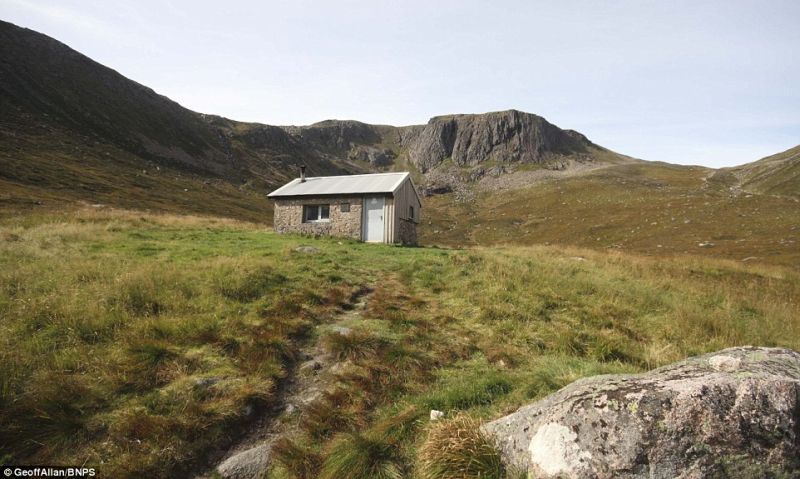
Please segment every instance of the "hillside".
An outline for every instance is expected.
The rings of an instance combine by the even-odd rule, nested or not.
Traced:
[[[328,120],[306,126],[275,126],[242,122],[193,112],[44,35],[0,21],[0,213],[39,210],[58,210],[81,203],[110,205],[134,209],[203,214],[271,223],[272,206],[263,195],[296,175],[297,165],[306,164],[311,175],[409,169],[424,196],[422,243],[448,246],[559,243],[604,249],[629,250],[647,254],[695,254],[796,265],[799,258],[798,148],[740,167],[718,170],[639,161],[604,148],[577,132],[561,129],[539,116],[514,110],[481,114],[437,116],[424,125],[403,126],[372,125],[356,121]]]
[[[274,234],[257,223],[88,208],[52,216],[34,214],[0,219],[0,448],[4,464],[84,464],[98,468],[99,477],[195,477],[210,471],[227,453],[250,447],[267,437],[271,418],[279,417],[285,426],[270,458],[271,477],[286,479],[303,477],[375,479],[371,471],[390,471],[397,477],[415,477],[417,452],[426,438],[430,409],[486,420],[500,417],[579,378],[596,374],[643,371],[693,355],[737,345],[784,346],[800,350],[800,280],[796,271],[786,268],[691,257],[654,259],[632,255],[553,246],[475,248],[471,250],[405,248]],[[298,397],[291,384],[309,384],[315,387]]]
[[[784,195],[800,197],[800,145],[785,151],[739,167],[721,170],[722,172],[732,174],[736,179],[740,188],[746,191],[751,192],[775,195]]]
[[[5,206],[17,207],[32,204],[80,200],[133,207],[209,213],[263,220],[270,210],[262,192],[290,178],[298,163],[306,164],[315,175],[362,171],[360,167],[334,158],[320,158],[281,128],[255,124],[248,124],[193,112],[46,36],[5,22],[0,22],[0,180],[3,192],[0,201]]]
[[[433,118],[427,125],[400,127],[334,120],[298,127],[284,127],[242,122],[193,112],[44,35],[0,21],[0,180],[5,188],[0,205],[11,208],[78,200],[122,206],[196,212],[268,221],[270,208],[261,194],[295,176],[298,164],[308,165],[310,175],[401,169],[412,169],[422,184],[427,183],[426,171],[446,172],[460,186],[471,178],[454,175],[447,166],[470,167],[472,177],[489,165],[537,164],[546,167],[565,160],[593,161],[593,152],[601,150],[578,133],[562,130],[535,115],[515,111]]]
[[[685,167],[660,163],[640,162],[572,172],[519,172],[522,181],[515,183],[510,178],[485,178],[477,184],[475,195],[466,200],[459,200],[454,194],[429,197],[425,204],[424,227],[421,231],[420,243],[454,246],[513,244],[561,244],[615,251],[626,251],[658,256],[693,254],[738,260],[790,265],[796,268],[800,263],[800,203],[796,197],[742,192],[709,178],[715,171],[701,167]]]

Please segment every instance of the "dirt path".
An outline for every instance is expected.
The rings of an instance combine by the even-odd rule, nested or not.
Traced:
[[[329,331],[345,335],[349,334],[351,330],[343,325],[361,317],[373,290],[368,287],[362,287],[350,296],[347,303],[342,307],[334,322],[318,325],[312,340],[300,349],[298,362],[289,370],[287,378],[277,390],[278,400],[275,407],[264,412],[252,425],[248,430],[222,457],[211,469],[204,474],[195,477],[201,479],[221,476],[232,479],[246,479],[262,477],[269,465],[271,448],[276,441],[291,434],[296,431],[304,410],[312,403],[319,398],[333,379],[337,363],[320,342],[321,332]]]

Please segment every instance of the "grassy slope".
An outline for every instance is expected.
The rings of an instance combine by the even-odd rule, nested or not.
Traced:
[[[5,214],[41,210],[61,210],[66,204],[97,203],[122,207],[181,213],[207,214],[256,221],[271,221],[272,207],[261,191],[244,185],[236,186],[224,180],[200,177],[176,169],[141,163],[141,158],[110,145],[88,141],[72,132],[65,132],[56,128],[43,126],[40,133],[5,136],[0,144],[0,212]]]
[[[334,474],[353,461],[412,475],[428,408],[467,412],[476,417],[496,417],[582,376],[606,372],[640,371],[691,355],[740,344],[779,345],[800,349],[800,277],[794,269],[729,261],[681,257],[662,259],[553,246],[480,248],[466,250],[401,248],[276,235],[257,225],[232,221],[86,209],[69,214],[5,217],[0,224],[0,449],[3,462],[93,464],[112,477],[172,477],[197,469],[196,461],[226,442],[231,429],[246,419],[247,404],[270,404],[301,342],[318,339],[349,294],[368,284],[375,288],[364,316],[347,344],[322,337],[332,352],[351,363],[341,371],[337,385],[316,404],[295,441],[282,445],[275,464],[277,477],[298,477],[301,470]],[[312,242],[319,254],[298,254],[293,247]]]
[[[271,214],[270,206],[263,197],[266,192],[294,176],[296,163],[306,163],[313,174],[340,174],[350,171],[361,171],[363,167],[333,158],[323,158],[291,138],[280,128],[234,121],[193,112],[42,34],[0,20],[0,198],[0,211],[26,211],[44,204],[48,206],[79,202],[104,203],[120,207],[187,213],[200,213],[258,221]]]
[[[749,164],[727,170],[741,178],[742,186],[745,190],[778,195],[800,196],[800,145],[790,149]]]
[[[736,194],[718,181],[706,181],[711,169],[644,162],[617,166],[566,179],[545,181],[527,188],[481,193],[473,202],[459,203],[450,195],[429,198],[426,202],[421,233],[421,243],[453,246],[483,244],[563,244],[602,249],[616,249],[658,256],[692,254],[740,260],[753,256],[760,262],[797,266],[800,262],[800,206],[794,197],[743,193]],[[713,246],[698,246],[709,241]]]

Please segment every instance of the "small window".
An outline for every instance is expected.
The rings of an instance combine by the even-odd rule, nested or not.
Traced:
[[[409,206],[409,218],[412,220],[414,220],[414,208],[413,206]]]
[[[341,203],[340,206],[340,212],[346,213],[350,212],[350,203]]]
[[[324,222],[329,221],[329,216],[330,210],[329,205],[304,205],[303,210],[303,222]]]

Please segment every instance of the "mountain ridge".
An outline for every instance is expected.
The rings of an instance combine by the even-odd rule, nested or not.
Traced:
[[[141,168],[166,167],[204,178],[221,179],[233,184],[252,182],[258,187],[272,187],[295,175],[293,166],[304,163],[312,174],[354,173],[392,168],[416,169],[423,173],[433,169],[454,153],[456,164],[474,166],[487,160],[496,152],[507,163],[546,162],[546,154],[574,153],[569,149],[556,151],[567,143],[590,145],[584,136],[562,130],[538,116],[513,110],[480,114],[464,114],[433,117],[426,125],[373,125],[355,120],[327,120],[304,126],[281,126],[241,122],[216,115],[194,112],[76,51],[59,41],[29,29],[2,22],[0,26],[0,38],[3,42],[0,87],[3,97],[0,107],[4,117],[4,137],[13,137],[25,132],[35,139],[44,127],[46,135],[84,137],[83,143],[97,143],[129,153],[129,163],[141,158]],[[438,124],[453,120],[453,139],[437,137]],[[16,148],[27,151],[45,148],[34,140]],[[114,166],[119,166],[116,152],[106,152]],[[514,141],[516,145],[505,154],[503,143]],[[462,150],[469,157],[466,162],[459,160]],[[442,152],[429,159],[425,152]],[[50,164],[55,171],[64,168]],[[461,140],[465,130],[469,139]],[[61,151],[62,160],[69,156]]]
[[[780,259],[799,257],[794,248],[799,219],[796,206],[800,185],[798,148],[739,167],[717,170],[633,159],[599,146],[580,133],[559,128],[538,115],[514,110],[434,116],[423,125],[374,125],[354,120],[326,120],[303,126],[283,126],[237,121],[217,115],[194,112],[94,61],[47,36],[0,21],[0,214],[84,203],[135,209],[232,217],[271,225],[272,206],[264,194],[297,176],[300,164],[313,176],[409,170],[423,193],[426,216],[419,233],[423,243],[451,246],[514,243],[563,242],[576,245],[675,254],[690,253],[704,243],[703,253],[735,258],[770,255]]]

